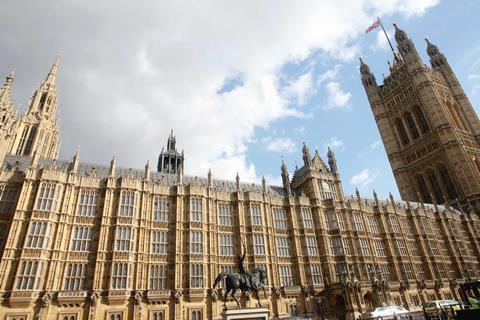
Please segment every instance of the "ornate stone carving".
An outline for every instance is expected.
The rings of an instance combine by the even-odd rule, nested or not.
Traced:
[[[52,299],[52,294],[48,291],[44,293],[41,299],[42,304],[42,308],[48,308],[50,304]]]
[[[213,302],[215,302],[219,299],[218,298],[217,290],[213,289],[210,291],[210,295],[211,297]]]
[[[426,289],[426,284],[424,279],[419,279],[421,280],[417,280],[417,289],[420,291],[424,291],[422,290]]]
[[[274,287],[273,289],[275,293],[277,296],[278,297],[280,298],[282,294],[282,292],[281,287]]]
[[[135,291],[134,297],[135,303],[136,305],[140,305],[142,301],[144,296],[142,291]]]
[[[175,302],[176,304],[180,303],[181,299],[183,295],[183,293],[181,289],[175,289],[173,293],[174,294]]]

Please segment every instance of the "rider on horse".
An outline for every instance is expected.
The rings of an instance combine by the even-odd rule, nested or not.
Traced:
[[[243,254],[238,257],[239,261],[239,275],[240,273],[243,277],[245,281],[245,287],[250,289],[252,281],[251,280],[251,275],[250,273],[246,271],[244,263],[246,253],[245,246],[243,243]]]

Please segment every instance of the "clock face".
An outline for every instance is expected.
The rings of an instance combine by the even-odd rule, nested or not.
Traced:
[[[322,182],[322,186],[324,190],[330,190],[330,186],[327,182],[323,181]]]

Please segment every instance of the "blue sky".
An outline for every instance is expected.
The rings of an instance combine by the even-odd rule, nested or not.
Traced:
[[[0,73],[6,75],[15,67],[14,99],[20,110],[24,109],[30,97],[48,71],[58,51],[62,52],[58,80],[61,141],[60,158],[70,159],[79,147],[81,161],[108,164],[115,153],[119,166],[142,169],[148,160],[154,166],[172,128],[177,136],[177,146],[186,151],[185,174],[205,176],[210,168],[214,177],[233,180],[238,171],[242,181],[260,181],[263,175],[271,185],[280,183],[280,165],[282,156],[292,173],[296,163],[301,166],[301,145],[304,140],[313,152],[316,146],[324,159],[326,146],[330,145],[336,154],[345,191],[352,195],[355,185],[368,197],[374,188],[381,197],[387,197],[390,190],[397,197],[398,192],[358,74],[358,57],[362,55],[380,82],[391,55],[384,38],[377,30],[365,35],[364,31],[379,15],[390,34],[394,20],[410,35],[426,62],[424,37],[428,36],[446,55],[474,106],[478,109],[480,94],[480,43],[478,39],[480,1],[414,0],[371,0],[263,1],[247,0],[234,2],[217,0],[193,1],[166,0],[162,1],[122,2],[111,0],[96,2],[52,0],[49,6],[37,1],[11,1],[3,4],[0,14]]]
[[[345,94],[351,94],[347,104],[328,109],[328,89],[323,85],[317,86],[301,109],[311,116],[304,118],[290,118],[272,123],[267,129],[257,129],[256,134],[256,142],[249,146],[247,159],[255,163],[259,172],[274,176],[278,170],[281,155],[292,173],[296,164],[302,166],[301,151],[301,142],[305,141],[312,151],[316,147],[326,161],[325,145],[332,145],[340,168],[345,191],[350,194],[354,194],[356,186],[364,194],[370,196],[374,188],[383,198],[387,197],[389,191],[398,198],[398,191],[385,151],[358,74],[358,60],[344,61],[316,54],[305,60],[286,65],[281,72],[289,79],[294,79],[310,70],[315,81],[328,71],[339,70],[333,81],[338,83]],[[480,10],[480,1],[443,1],[438,5],[427,10],[424,15],[417,17],[406,17],[399,15],[383,17],[383,23],[388,32],[393,35],[393,30],[392,23],[395,22],[409,34],[425,62],[428,63],[424,38],[427,37],[443,51],[452,66],[477,112],[479,112],[480,94],[480,41],[477,35],[480,25],[477,15]],[[383,35],[379,27],[376,30],[361,37],[351,45],[360,45],[360,54],[369,65],[376,76],[378,84],[382,82],[382,74],[388,75],[387,60],[391,60],[391,51],[385,42],[378,43]],[[265,151],[265,140],[274,138],[291,139],[296,146],[288,145],[283,152],[276,153]],[[395,43],[392,35],[391,40]]]

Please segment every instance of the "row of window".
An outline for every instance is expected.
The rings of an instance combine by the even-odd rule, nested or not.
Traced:
[[[52,231],[52,224],[45,222],[35,222],[31,223],[26,242],[26,248],[47,248]],[[73,226],[70,251],[89,251],[92,239],[93,227],[81,226]],[[115,251],[134,251],[134,232],[135,228],[126,226],[117,226],[115,237]],[[151,254],[168,254],[168,230],[153,230],[151,234]],[[232,234],[218,234],[219,254],[223,256],[234,256],[234,242]],[[351,254],[347,239],[334,235],[330,240],[331,253],[336,256]],[[190,252],[196,254],[204,254],[204,232],[199,230],[192,230],[190,238]],[[287,257],[291,256],[288,236],[275,236],[275,243],[278,256]],[[430,255],[450,254],[443,240],[428,241],[428,251]],[[253,234],[254,255],[262,255],[266,254],[264,234]],[[311,256],[318,255],[318,249],[315,237],[306,235],[304,238],[307,255]],[[363,256],[371,256],[368,240],[361,237],[358,241],[358,253]],[[406,243],[404,239],[395,239],[395,254],[404,256],[408,255]],[[381,239],[374,239],[373,244],[377,256],[382,257],[386,256],[385,248]],[[425,217],[421,217],[418,223],[423,234],[433,234],[429,222]],[[413,239],[407,241],[411,256],[421,256],[418,245]],[[388,220],[390,231],[400,233],[400,228],[395,216],[390,216]],[[378,232],[378,221],[373,217],[369,217],[372,234]],[[458,225],[448,219],[447,225],[452,234],[458,234]],[[461,254],[465,256],[469,254],[462,241],[457,241],[457,247]],[[408,223],[408,219],[401,220]],[[434,225],[439,228],[436,221]]]
[[[15,289],[20,290],[38,290],[40,281],[43,274],[44,262],[32,261],[22,261],[19,266]],[[74,262],[67,264],[65,271],[63,290],[75,291],[85,290],[88,277],[87,263]],[[115,289],[131,289],[133,284],[133,264],[125,262],[117,262],[112,264],[110,288]],[[164,264],[154,264],[149,267],[148,282],[148,288],[152,290],[168,289],[168,266]],[[415,263],[405,262],[400,264],[400,276],[409,280],[426,279],[426,271],[423,263]],[[370,279],[374,276],[381,276],[390,281],[390,272],[388,264],[381,264],[376,267],[368,263],[362,265],[359,276],[363,279]],[[188,272],[191,288],[204,288],[206,284],[205,279],[205,265],[195,263],[190,265]],[[282,264],[277,267],[281,286],[291,286],[296,284],[292,266]],[[457,276],[451,265],[440,262],[433,264],[433,270],[434,276],[445,278]],[[310,284],[317,285],[322,284],[322,274],[320,265],[312,264],[308,266],[307,272]],[[354,272],[353,268],[343,263],[337,263],[334,268],[337,281]],[[235,268],[231,265],[220,266],[220,272],[232,272]],[[469,264],[467,268],[471,275],[475,275],[474,264]],[[259,266],[266,270],[265,264]]]

